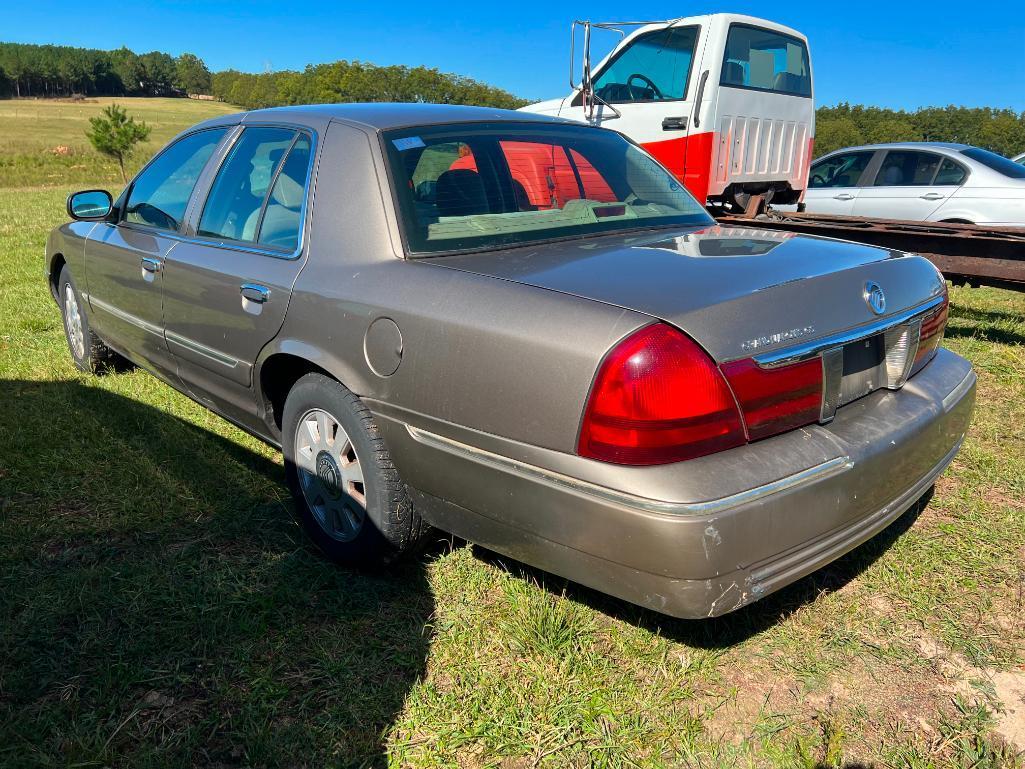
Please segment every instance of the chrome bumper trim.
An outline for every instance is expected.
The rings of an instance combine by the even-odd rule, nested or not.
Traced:
[[[406,429],[411,437],[422,444],[545,484],[585,495],[636,510],[659,514],[697,516],[714,514],[806,484],[819,481],[846,470],[853,466],[849,456],[835,457],[819,464],[767,484],[717,499],[689,503],[661,501],[619,491],[548,470],[471,446],[406,424]]]

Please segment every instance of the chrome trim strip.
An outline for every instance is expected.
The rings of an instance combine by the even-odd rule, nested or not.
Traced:
[[[802,344],[775,351],[753,356],[753,360],[762,368],[774,368],[809,359],[832,347],[841,345],[883,332],[894,326],[906,323],[920,314],[924,314],[942,304],[944,298],[941,294],[916,307],[878,321]]]
[[[848,456],[840,456],[764,485],[716,499],[690,503],[661,501],[619,491],[542,468],[456,441],[406,424],[406,430],[413,439],[423,444],[503,471],[512,472],[538,482],[641,511],[662,514],[699,516],[720,513],[750,502],[805,484],[820,481],[851,468],[853,464]]]
[[[178,345],[223,365],[229,368],[235,368],[238,364],[240,360],[214,349],[201,344],[190,338],[181,335],[174,332],[165,330],[165,337],[168,343],[174,343]]]
[[[843,347],[840,346],[823,351],[822,358],[823,384],[819,423],[827,423],[834,418],[841,399],[843,371]]]
[[[942,406],[945,413],[951,411],[957,404],[977,382],[977,374],[971,369],[961,382],[942,399]]]
[[[104,301],[91,296],[87,300],[91,306],[95,306],[120,319],[157,336],[163,336],[163,331],[161,327],[123,311]]]

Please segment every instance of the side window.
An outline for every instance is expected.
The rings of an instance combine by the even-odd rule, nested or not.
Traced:
[[[610,104],[683,99],[686,95],[699,27],[672,27],[639,36],[614,59],[593,82],[596,96]]]
[[[852,187],[857,186],[860,177],[873,156],[873,152],[855,152],[830,156],[814,163],[811,168],[809,180],[809,188]]]
[[[803,41],[774,31],[732,23],[728,33],[720,82],[723,86],[736,86],[760,90],[807,97],[811,96],[811,77],[807,47]]]
[[[959,164],[945,157],[940,165],[933,184],[936,185],[959,185],[963,183],[967,175],[966,170]]]
[[[210,129],[184,137],[166,149],[136,178],[130,191],[125,210],[124,221],[171,231],[177,230],[183,218],[188,202],[199,176],[214,150],[225,134],[227,129]]]
[[[941,156],[931,153],[915,151],[893,150],[887,152],[886,156],[876,175],[874,186],[927,186],[931,184],[940,164]]]
[[[258,228],[258,240],[260,244],[293,252],[298,249],[302,222],[302,207],[305,197],[308,174],[311,158],[311,142],[307,134],[300,134],[289,151],[274,183],[261,221]]]
[[[290,129],[265,127],[252,127],[244,130],[219,170],[206,201],[198,229],[200,235],[247,242],[256,242],[260,214],[274,175],[297,132]]]

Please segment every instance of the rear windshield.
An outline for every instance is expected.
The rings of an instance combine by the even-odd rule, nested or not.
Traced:
[[[702,207],[677,180],[646,153],[613,131],[588,127],[529,123],[476,123],[385,131],[384,138],[409,251],[423,253],[485,249],[569,237],[581,237],[649,227],[706,225],[712,221]]]
[[[739,24],[731,24],[728,34],[720,82],[723,86],[744,88],[797,96],[810,97],[812,93],[810,68],[807,46],[802,40],[780,33],[761,28]]]
[[[972,147],[961,150],[961,153],[1007,177],[1018,179],[1025,179],[1025,166],[1024,166],[998,154],[979,148]]]

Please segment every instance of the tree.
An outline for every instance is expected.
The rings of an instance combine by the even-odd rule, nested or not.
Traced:
[[[202,60],[196,55],[189,53],[184,53],[175,60],[176,73],[175,86],[186,94],[209,94],[211,87],[211,74]]]
[[[117,160],[124,181],[128,182],[125,170],[125,161],[134,151],[135,145],[149,137],[150,128],[143,123],[136,123],[134,118],[128,116],[127,111],[115,103],[104,109],[99,117],[90,118],[91,129],[87,131],[87,136],[95,149],[99,152]]]

